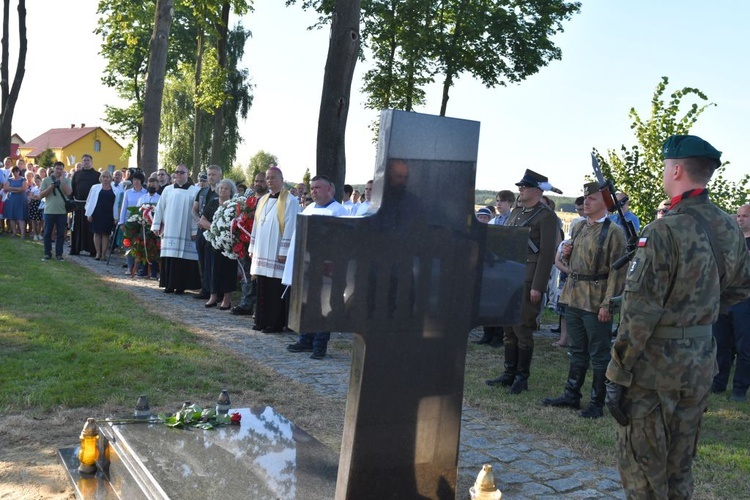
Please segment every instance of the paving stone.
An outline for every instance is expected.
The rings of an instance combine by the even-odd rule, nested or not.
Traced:
[[[514,472],[507,472],[502,475],[502,483],[507,484],[526,483],[531,482],[531,478],[527,475]],[[500,481],[497,477],[495,479],[497,484]]]
[[[554,490],[542,484],[536,483],[526,483],[521,488],[521,494],[527,496],[531,498],[536,498],[542,495],[552,495],[556,492]]]
[[[559,493],[569,492],[578,488],[582,486],[581,482],[571,478],[564,478],[560,479],[554,480],[545,483]]]
[[[609,498],[609,496],[601,492],[594,489],[586,489],[568,493],[565,495],[570,498],[583,499],[600,499]]]
[[[531,460],[521,460],[513,462],[512,466],[517,470],[522,471],[527,474],[535,475],[543,473],[549,470],[547,466]]]
[[[500,462],[506,462],[504,463],[514,462],[522,457],[521,455],[513,450],[507,449],[500,452],[490,452],[490,455]]]

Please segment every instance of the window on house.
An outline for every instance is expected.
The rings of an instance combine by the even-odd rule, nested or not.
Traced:
[[[101,143],[99,140],[95,140],[94,143],[94,151],[96,152],[100,152],[101,150]]]

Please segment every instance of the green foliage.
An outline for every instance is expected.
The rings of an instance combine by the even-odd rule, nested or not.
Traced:
[[[182,407],[183,408],[171,416],[164,414],[159,414],[159,420],[163,421],[167,426],[174,428],[181,428],[192,427],[207,430],[211,430],[218,426],[227,425],[231,424],[231,417],[226,414],[218,414],[215,409],[203,408],[196,404]]]
[[[51,168],[56,159],[54,152],[50,148],[46,148],[40,155],[37,159],[38,163],[41,167],[47,168]]]
[[[309,190],[311,175],[309,168],[306,168],[305,172],[303,176],[302,183],[305,184],[306,188],[306,192],[309,192]]]
[[[651,102],[651,117],[643,119],[633,107],[628,114],[633,121],[631,127],[634,131],[638,144],[631,147],[621,146],[619,154],[613,150],[608,150],[606,156],[602,155],[594,149],[605,177],[612,179],[617,189],[628,193],[631,199],[630,208],[639,218],[642,226],[655,219],[655,211],[659,203],[668,197],[663,189],[663,171],[662,146],[668,137],[675,134],[687,134],[703,112],[715,104],[709,103],[706,95],[697,88],[685,87],[672,93],[668,102],[662,99],[669,82],[668,77],[663,77],[657,86]],[[723,175],[724,169],[730,162],[726,162],[716,170],[709,186],[712,201],[728,213],[734,213],[737,207],[747,200],[750,176],[746,174],[738,183],[727,181]],[[683,99],[695,99],[684,112]]]
[[[580,10],[581,2],[567,2],[563,0],[538,0],[519,2],[512,0],[412,0],[407,2],[392,0],[362,0],[362,42],[372,53],[374,67],[365,74],[362,90],[369,96],[365,107],[377,110],[387,108],[410,110],[425,103],[424,87],[435,80],[436,75],[443,75],[445,93],[440,111],[444,116],[448,90],[460,74],[467,73],[480,80],[489,88],[523,80],[553,60],[561,58],[561,51],[550,39],[563,30],[562,22],[569,19]],[[319,28],[329,22],[334,6],[334,0],[299,0],[303,8],[316,10],[320,15],[314,27]],[[298,0],[287,0],[287,5],[295,4]],[[374,123],[371,128],[377,133],[378,124]]]
[[[249,178],[254,179],[257,174],[261,172],[265,172],[269,167],[278,166],[278,158],[272,154],[261,150],[251,157],[248,168],[248,169],[251,174]]]
[[[204,53],[202,77],[198,92],[202,99],[198,108],[212,114],[216,107],[224,114],[224,129],[220,164],[225,172],[235,162],[237,149],[242,140],[239,134],[239,118],[246,118],[252,103],[251,86],[248,81],[248,70],[237,68],[244,52],[245,43],[250,34],[240,23],[228,33],[226,72],[220,69],[216,60],[216,49],[210,48]],[[184,62],[179,67],[176,75],[168,77],[165,83],[162,110],[162,125],[159,138],[163,149],[161,156],[165,164],[174,165],[181,163],[193,165],[193,126],[195,111],[194,101],[196,93],[194,86],[194,66]],[[209,165],[213,129],[204,124],[200,132],[200,154],[199,165]],[[218,90],[219,79],[223,90]],[[220,73],[224,79],[218,77]]]
[[[246,183],[245,169],[239,164],[235,164],[232,168],[224,173],[224,177],[232,180],[235,184],[242,183]]]
[[[131,138],[128,149],[138,142],[141,131],[147,67],[149,52],[149,44],[153,29],[155,9],[155,0],[148,0],[137,2],[133,0],[100,0],[97,10],[99,16],[94,33],[102,37],[101,54],[107,62],[102,79],[104,85],[115,89],[119,97],[128,103],[122,107],[105,105],[105,119],[117,135]],[[174,74],[180,62],[189,61],[194,57],[194,50],[188,50],[195,36],[195,26],[187,16],[188,12],[182,2],[176,2],[174,8],[174,19],[170,33],[169,53],[167,59],[167,74]]]
[[[228,97],[225,90],[226,86],[227,74],[226,70],[220,67],[218,59],[218,52],[215,47],[211,47],[203,53],[201,76],[201,80],[195,93],[195,104],[203,110],[210,112],[222,106]]]

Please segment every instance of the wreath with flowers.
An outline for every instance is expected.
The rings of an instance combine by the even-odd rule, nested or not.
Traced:
[[[150,228],[153,221],[153,216],[155,208],[155,204],[144,204],[140,206],[127,207],[129,214],[126,223],[122,226],[123,238],[123,246],[127,248],[126,254],[131,255],[139,264],[152,263],[156,262],[160,255],[160,248],[161,244],[160,239]]]
[[[255,206],[248,206],[247,197],[237,196],[222,203],[214,214],[210,229],[204,233],[204,238],[218,251],[230,259],[242,259],[246,257],[255,213]]]

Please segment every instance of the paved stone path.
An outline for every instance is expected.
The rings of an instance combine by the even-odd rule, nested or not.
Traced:
[[[584,498],[624,498],[617,471],[612,468],[601,468],[592,462],[579,458],[575,452],[547,442],[512,425],[490,419],[477,410],[465,406],[463,410],[459,466],[458,499],[469,499],[468,491],[484,463],[492,464],[496,482],[505,499]],[[300,360],[301,354],[291,355],[284,347],[295,339],[296,335],[266,335],[251,329],[252,321],[251,317],[239,317],[213,309],[218,314],[210,314],[188,293],[184,295],[164,294],[155,281],[126,276],[122,256],[114,254],[109,265],[87,256],[69,256],[65,253],[65,258],[107,277],[132,290],[140,297],[164,311],[179,310],[180,318],[188,325],[208,332],[221,344],[267,366],[282,376],[308,386],[325,397],[346,399],[351,359],[348,353],[332,352],[324,361]],[[351,342],[353,335],[333,333],[331,341]],[[535,334],[549,337],[549,333],[541,331]]]

